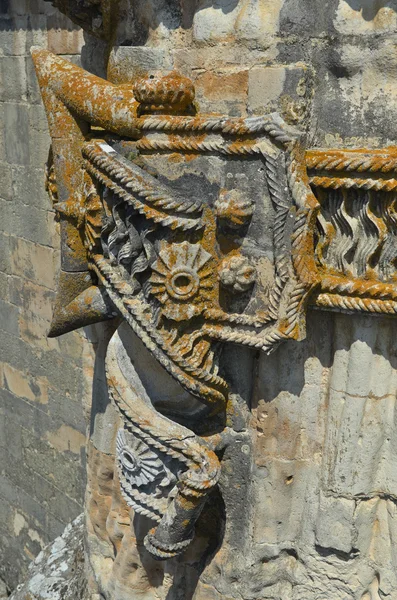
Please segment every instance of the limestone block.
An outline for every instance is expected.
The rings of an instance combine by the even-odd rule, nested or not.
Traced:
[[[242,45],[236,46],[213,45],[196,48],[177,48],[172,50],[172,57],[174,69],[186,76],[192,78],[205,72],[218,74],[224,70],[231,72],[237,72],[246,70],[245,65],[250,65],[263,64],[274,56],[274,49],[269,49],[266,51],[259,49],[251,50]],[[234,92],[238,95],[240,90],[236,87]]]
[[[22,237],[35,243],[49,246],[53,246],[54,233],[51,226],[54,218],[53,212],[38,209],[31,207],[29,211],[29,220],[26,219],[26,210],[23,204],[11,203],[7,201],[0,200],[5,221],[0,225],[0,229],[18,231]]]
[[[58,381],[51,377],[51,392],[48,405],[49,411],[51,413],[53,422],[58,424],[62,423],[81,433],[85,433],[86,429],[86,424],[83,417],[80,405],[75,401],[71,400],[72,397],[75,398],[75,394],[79,393],[80,397],[83,395],[77,379],[82,377],[82,373],[78,368],[69,366],[69,363],[64,361],[63,364],[59,364],[58,368],[62,369],[69,376],[69,382],[63,386],[59,385]],[[80,485],[80,489],[84,492],[84,482],[85,480],[84,473],[80,473],[82,478]],[[74,383],[71,379],[73,375],[75,379]],[[69,402],[65,402],[65,397]],[[43,430],[41,435],[45,435]],[[62,397],[64,402],[62,403]]]
[[[252,67],[249,71],[248,100],[249,114],[258,114],[274,110],[279,107],[287,120],[295,123],[303,121],[309,111],[311,102],[312,75],[309,68],[303,66],[278,66],[266,67],[258,66]]]
[[[51,209],[51,202],[44,188],[43,183],[45,179],[43,169],[29,166],[12,166],[12,190],[14,202],[25,207],[30,213],[30,206],[34,210],[40,209],[44,211]],[[47,135],[43,134],[43,143],[41,143],[40,136],[34,136],[39,137],[37,145],[37,152],[34,152],[33,141],[31,144],[31,150],[30,155],[35,164],[42,165],[44,156],[48,154],[48,149],[49,145]],[[26,185],[26,181],[29,181],[29,186]]]
[[[48,404],[48,381],[46,378],[32,377],[19,370],[12,367],[6,363],[2,363],[1,370],[2,382],[3,386],[16,396],[35,402],[42,404]]]
[[[194,39],[201,42],[210,42],[227,40],[233,33],[236,19],[240,11],[239,3],[235,0],[219,0],[212,2],[208,0],[200,0],[194,18],[192,31]]]
[[[61,348],[68,348],[68,344],[67,342],[61,345],[58,340],[51,339],[47,337],[50,325],[50,321],[49,318],[42,318],[35,314],[25,308],[20,312],[19,319],[19,335],[22,340],[27,343],[46,352],[52,350],[61,351]],[[79,349],[77,348],[74,352],[74,356],[79,355]]]
[[[55,431],[47,432],[46,437],[48,441],[53,447],[62,452],[68,451],[78,455],[85,446],[86,438],[82,433],[69,426],[63,424]]]
[[[275,36],[279,33],[279,24],[280,12],[283,5],[283,0],[247,0],[241,3],[241,9],[236,20],[235,27],[236,37],[241,40],[259,43],[263,47],[267,47],[271,45],[271,38]]]
[[[64,521],[66,515],[78,514],[80,506],[76,500],[81,497],[81,474],[78,469],[71,471],[70,466],[70,461],[72,457],[56,451],[49,443],[36,436],[26,429],[22,429],[22,440],[24,459],[24,463],[27,469],[37,474],[48,481],[53,481],[55,486],[59,489],[64,497],[60,503],[60,513],[59,520]],[[57,504],[57,499],[55,499],[53,504],[49,504],[52,513],[56,512]],[[74,455],[74,459],[77,463],[77,459]]]
[[[26,67],[26,58],[23,56],[4,56],[0,58],[0,62],[2,85],[1,98],[6,102],[12,101],[16,102],[27,101],[28,87]]]
[[[170,53],[161,48],[149,47],[142,46],[136,47],[121,46],[112,48],[108,63],[108,76],[109,80],[115,83],[131,83],[136,79],[147,75],[167,72],[172,70],[172,61]]]
[[[6,161],[6,157],[5,136],[5,132],[4,111],[4,104],[0,102],[0,160],[1,162]],[[1,84],[1,75],[0,77],[0,86]]]
[[[0,270],[2,273],[6,273],[10,272],[11,268],[10,263],[10,236],[0,231]]]
[[[1,508],[0,509],[0,523],[3,530],[10,534],[13,533],[12,530],[12,509],[11,505],[7,502],[3,500],[3,504]]]
[[[57,258],[53,248],[35,243],[31,241],[18,238],[12,236],[9,242],[9,254],[12,267],[12,273],[17,276],[30,280],[43,286],[49,289],[55,289]]]
[[[204,71],[204,69],[196,70],[193,80],[195,84],[197,101],[201,111],[215,112],[227,112],[232,115],[239,116],[244,116],[246,112],[246,108],[248,88],[248,70],[232,69],[222,69],[215,71]]]
[[[13,461],[11,454],[7,452],[5,457],[7,465],[4,471],[4,476],[9,485],[17,488],[18,493],[10,511],[10,525],[13,526],[13,519],[16,509],[23,515],[26,522],[30,523],[32,528],[45,532],[48,511],[44,503],[40,502],[36,496],[35,479],[35,473],[33,469],[24,466],[18,470],[12,465]],[[23,447],[24,439],[23,434],[21,444]],[[26,541],[28,536],[24,536]],[[22,429],[20,425],[21,433],[22,435]],[[36,549],[37,553],[40,548]],[[16,536],[13,530],[13,535]],[[11,414],[11,408],[9,412]],[[6,560],[8,561],[8,555]]]
[[[47,20],[45,16],[41,14],[35,14],[29,10],[29,14],[18,15],[4,14],[0,16],[1,37],[2,43],[1,42],[0,56],[24,56],[28,55],[32,45],[37,45],[43,47],[47,47],[47,36],[46,32]]]
[[[47,16],[47,26],[48,30],[47,35],[47,47],[55,53],[68,55],[79,54],[84,42],[82,30],[75,26],[70,26],[70,22],[67,21],[63,15],[56,14]]]
[[[22,16],[16,16],[12,18],[11,16],[0,16],[0,23],[2,42],[0,53],[1,55],[16,56],[22,56],[26,54],[27,50],[27,40],[28,18],[27,14]]]
[[[22,462],[23,460],[22,433],[20,424],[18,421],[18,419],[13,416],[10,411],[7,415],[7,428],[5,438],[5,442],[7,449],[8,460],[16,461],[14,463]]]
[[[1,199],[6,200],[11,200],[13,195],[12,184],[12,170],[10,165],[6,163],[0,163],[0,195]]]
[[[0,270],[0,284],[3,294],[2,292],[2,297],[3,301],[8,302],[9,298],[8,295],[8,275]]]
[[[28,107],[22,104],[6,103],[4,106],[4,120],[5,142],[6,153],[7,161],[11,164],[28,165],[30,160],[29,144],[26,142],[29,138],[29,122]]]
[[[31,164],[34,167],[39,167],[41,171],[40,177],[41,185],[40,189],[42,198],[47,197],[47,203],[46,207],[49,208],[50,204],[48,196],[43,188],[43,170],[48,160],[50,144],[50,140],[48,134],[48,127],[45,113],[41,105],[31,105],[29,108],[29,120],[30,130],[29,145]],[[35,190],[35,195],[39,196],[39,189]],[[40,174],[36,173],[36,182],[38,179]],[[33,204],[35,201],[33,198]]]
[[[37,78],[35,77],[35,73],[33,63],[29,54],[26,59],[26,69],[27,91],[27,95],[29,104],[41,104],[41,99],[39,89],[37,82]]]
[[[18,321],[19,311],[18,307],[0,299],[0,328],[16,335],[20,334],[19,333],[19,326]]]
[[[23,280],[17,277],[12,277],[9,286],[9,296],[11,301],[17,305],[23,307],[23,309],[36,314],[40,317],[50,320],[52,311],[53,292],[32,282]]]

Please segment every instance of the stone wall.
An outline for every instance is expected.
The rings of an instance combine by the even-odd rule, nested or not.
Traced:
[[[45,227],[49,206],[42,192],[42,173],[32,159],[40,154],[38,139],[45,136],[41,166],[47,155],[46,127],[34,80],[13,89],[30,61],[22,55],[5,83],[6,165],[12,189],[3,203],[12,209],[7,220],[6,283],[8,307],[4,336],[9,363],[3,367],[4,397],[9,403],[3,443],[6,449],[4,521],[7,579],[15,582],[26,560],[78,510],[82,473],[70,469],[84,441],[80,401],[90,397],[82,381],[94,379],[85,529],[90,590],[109,600],[129,600],[134,597],[177,599],[369,600],[393,598],[396,590],[395,559],[397,481],[395,475],[396,322],[367,313],[397,314],[396,283],[395,180],[389,177],[397,132],[395,89],[397,0],[329,0],[315,11],[310,0],[98,0],[79,19],[90,33],[102,34],[102,42],[90,43],[83,54],[86,69],[103,74],[106,60],[110,82],[141,85],[135,79],[176,69],[194,82],[198,112],[251,118],[273,110],[308,134],[307,164],[318,167],[325,148],[332,159],[342,149],[347,173],[310,178],[319,200],[315,222],[314,200],[299,179],[304,156],[289,129],[278,120],[248,120],[252,127],[266,123],[265,164],[247,166],[247,149],[235,160],[205,156],[208,142],[234,153],[229,140],[212,139],[206,125],[175,136],[157,120],[156,135],[132,118],[136,105],[128,85],[116,91],[40,52],[36,58],[43,88],[57,96],[65,83],[62,102],[48,111],[67,130],[66,103],[85,122],[120,132],[119,109],[148,137],[125,145],[109,137],[114,152],[92,140],[85,148],[88,170],[97,182],[104,180],[95,165],[101,164],[113,189],[139,174],[149,190],[155,174],[161,190],[202,199],[211,210],[232,191],[249,196],[258,207],[239,241],[243,257],[266,259],[257,271],[263,294],[250,299],[246,314],[252,317],[258,307],[269,307],[270,320],[254,332],[240,319],[243,302],[218,294],[215,282],[209,302],[234,314],[212,313],[206,324],[219,317],[218,327],[206,329],[209,338],[267,348],[283,334],[297,339],[304,332],[298,323],[310,285],[319,283],[324,294],[313,289],[309,301],[319,308],[337,308],[362,314],[339,315],[308,310],[307,339],[287,343],[269,357],[240,348],[211,353],[198,335],[204,295],[183,312],[177,276],[181,267],[200,282],[200,267],[188,262],[189,255],[205,257],[208,249],[224,274],[238,236],[224,228],[224,209],[212,213],[212,226],[200,237],[166,238],[174,250],[159,249],[163,234],[151,237],[157,264],[145,261],[150,293],[130,283],[125,271],[114,269],[114,259],[134,261],[149,232],[139,221],[129,229],[136,245],[110,252],[109,227],[124,240],[128,208],[122,206],[117,218],[94,222],[96,193],[87,193],[88,235],[101,230],[103,257],[89,256],[116,307],[162,365],[186,387],[184,392],[159,369],[125,324],[120,326],[106,349],[112,326],[97,326],[103,334],[94,374],[83,364],[91,349],[76,334],[53,342],[45,338],[54,283],[45,259],[58,260]],[[157,474],[173,460],[214,467],[204,483],[189,472],[173,497],[172,483],[181,475],[180,465],[147,490],[136,459],[149,450],[147,460]],[[67,207],[78,210],[79,200],[74,149],[83,146],[76,127],[72,145],[59,135],[58,164],[69,161],[73,168],[57,169],[76,194]],[[219,474],[219,496],[213,493],[199,518],[194,543],[187,547],[197,505],[178,496],[189,478],[185,496],[201,499]],[[186,390],[203,401],[227,402],[224,430],[221,421],[206,419]],[[291,237],[286,214],[298,207],[291,250],[293,278],[283,272]],[[82,0],[53,0],[77,20]],[[60,53],[78,53],[78,47],[54,47],[49,36],[40,43]],[[351,148],[361,148],[358,173],[353,172]],[[187,548],[184,558],[160,563],[153,557],[171,557]],[[113,209],[111,196],[102,188],[103,207]],[[218,130],[230,136],[230,122],[221,121]],[[223,376],[231,389],[227,398],[219,385]],[[275,155],[275,137],[288,155]],[[115,404],[109,401],[104,366],[106,352],[108,385]],[[138,110],[151,111],[148,93]],[[271,200],[281,210],[272,222]],[[171,290],[162,296],[161,285],[166,277]],[[23,186],[34,181],[38,196]],[[152,532],[147,516],[161,524]],[[284,189],[289,205],[278,202]],[[194,446],[202,439],[200,460]],[[211,443],[219,456],[206,454]],[[172,427],[163,414],[176,416]],[[162,149],[178,150],[168,158]],[[280,287],[276,277],[289,279]]]
[[[49,4],[40,0],[1,0],[0,6],[0,358],[0,575],[11,588],[21,579],[30,560],[80,512],[85,482],[84,456],[85,426],[82,407],[84,346],[81,333],[73,333],[54,340],[46,338],[51,318],[56,276],[59,261],[58,236],[52,208],[44,187],[44,167],[48,156],[49,142],[46,120],[29,52],[32,45],[44,47],[58,54],[79,55],[83,40],[81,31]]]

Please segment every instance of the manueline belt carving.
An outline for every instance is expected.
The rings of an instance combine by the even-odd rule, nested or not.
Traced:
[[[154,526],[145,538],[146,550],[161,560],[181,554],[193,539],[195,524],[221,473],[220,449],[229,441],[227,414],[234,408],[226,380],[219,371],[219,342],[232,342],[270,352],[283,340],[304,338],[307,305],[322,309],[393,314],[397,312],[396,272],[396,150],[305,150],[303,134],[285,123],[277,114],[248,118],[197,115],[193,104],[194,89],[190,81],[175,74],[137,81],[134,86],[115,86],[45,51],[34,51],[33,56],[47,113],[53,145],[53,160],[49,165],[47,185],[61,224],[62,266],[51,334],[56,336],[81,326],[120,316],[128,324],[161,366],[204,406],[209,431],[201,435],[157,410],[148,395],[139,392],[139,377],[116,331],[108,347],[106,364],[109,393],[124,422],[116,437],[117,470],[122,494],[134,511],[152,519]],[[186,176],[206,178],[206,185],[190,195],[184,183]],[[177,172],[180,160],[180,179],[166,175],[170,163]],[[217,157],[219,169],[216,173],[206,158]],[[243,174],[233,175],[236,163]],[[130,387],[130,380],[138,381],[136,390]],[[246,193],[249,186],[254,186],[255,195]]]

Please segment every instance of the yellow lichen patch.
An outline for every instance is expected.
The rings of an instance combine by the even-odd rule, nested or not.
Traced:
[[[27,525],[27,523],[23,515],[16,511],[15,512],[13,522],[13,528],[15,536],[19,536],[22,531]]]
[[[17,369],[6,363],[0,363],[0,373],[4,387],[16,396],[34,402],[38,402],[41,404],[48,404],[48,380],[44,377],[33,377]]]
[[[69,451],[75,454],[80,454],[81,449],[85,447],[86,440],[86,436],[72,427],[66,425],[62,425],[59,429],[53,432],[46,432],[46,440],[56,449],[62,452]]]

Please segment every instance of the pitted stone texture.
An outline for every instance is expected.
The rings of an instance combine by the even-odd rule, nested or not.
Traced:
[[[83,546],[84,528],[83,514],[66,527],[63,534],[41,552],[29,568],[25,582],[19,585],[17,589],[10,595],[10,600],[88,600],[84,562],[84,550]]]
[[[393,468],[395,437],[394,419],[396,380],[396,365],[393,347],[396,324],[384,318],[375,324],[365,317],[316,313],[310,317],[307,341],[285,346],[270,358],[260,360],[258,394],[254,411],[256,416],[257,440],[255,447],[258,472],[255,485],[259,494],[256,501],[261,510],[255,525],[255,541],[264,559],[280,563],[283,552],[287,551],[296,556],[302,568],[299,577],[293,581],[293,569],[288,568],[283,578],[294,583],[292,589],[282,600],[316,600],[328,597],[339,600],[362,600],[393,597],[397,584],[392,566],[394,558],[393,543],[396,529],[395,512],[396,483]],[[276,594],[268,592],[267,598],[278,598]]]

